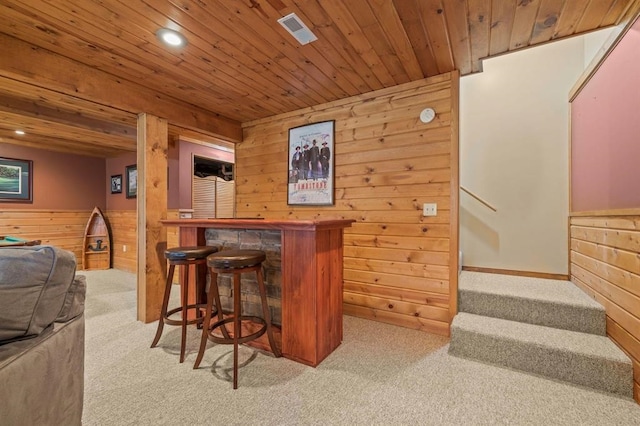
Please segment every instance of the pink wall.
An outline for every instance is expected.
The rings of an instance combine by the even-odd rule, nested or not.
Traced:
[[[179,146],[179,174],[178,178],[179,188],[179,203],[178,208],[185,209],[192,209],[191,201],[192,189],[193,155],[209,158],[230,163],[235,163],[234,154],[232,153],[184,141],[180,141]]]
[[[33,203],[0,203],[0,209],[46,209],[61,210],[92,209],[97,206],[103,210],[106,204],[104,188],[106,184],[105,173],[105,160],[101,158],[54,152],[0,143],[0,157],[6,157],[33,161]]]
[[[126,199],[126,186],[125,167],[127,166],[136,164],[137,160],[137,156],[135,152],[112,158],[106,160],[105,182],[106,206],[107,210],[136,210],[137,206],[136,198]],[[111,194],[110,179],[114,175],[122,175],[122,193]]]
[[[640,207],[640,129],[640,21],[638,19],[571,104],[571,210],[575,212],[584,211],[635,208]]]
[[[170,144],[168,152],[168,197],[167,202],[168,209],[191,209],[192,159],[193,155],[201,156],[231,163],[234,163],[234,155],[228,152],[184,141],[174,144]],[[133,210],[137,208],[136,199],[127,199],[124,186],[126,181],[125,176],[125,167],[137,163],[137,157],[135,153],[131,153],[119,157],[106,160],[106,198],[107,210]],[[110,176],[123,174],[123,192],[119,194],[110,194]]]
[[[109,159],[54,152],[0,143],[0,157],[12,158],[33,161],[33,203],[0,203],[0,209],[92,209],[96,206],[103,210],[137,210],[136,198],[127,199],[125,185],[125,167],[137,163],[136,152]],[[211,158],[230,163],[234,162],[234,154],[200,145],[182,141],[178,147],[169,146],[169,182],[168,209],[191,208],[192,156],[196,155]],[[110,194],[110,179],[111,175],[123,175],[123,192],[118,194]]]

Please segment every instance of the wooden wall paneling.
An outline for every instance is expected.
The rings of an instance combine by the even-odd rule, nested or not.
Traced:
[[[5,209],[0,212],[0,235],[8,235],[31,240],[41,240],[42,245],[53,245],[71,252],[76,256],[78,270],[84,269],[82,262],[83,240],[86,223],[92,210],[35,210]]]
[[[457,289],[457,85],[458,73],[451,73],[293,112],[244,124],[244,141],[236,147],[236,171],[237,216],[246,217],[287,218],[344,218],[358,221],[344,235],[344,313],[441,334],[447,336]],[[333,207],[287,206],[288,128],[327,119],[336,119],[335,160],[336,203]],[[435,107],[438,117],[427,125],[419,121],[419,112],[427,106]],[[422,204],[426,202],[438,202],[437,217],[422,217]]]
[[[570,273],[572,281],[605,307],[607,316],[607,334],[632,358],[634,365],[634,397],[639,403],[640,375],[640,214],[605,216],[577,216],[570,219],[571,250],[570,255]]]
[[[134,273],[137,271],[137,217],[136,210],[106,210],[105,217],[110,226],[112,234],[112,268]]]
[[[458,280],[460,271],[459,238],[459,189],[460,185],[459,178],[459,80],[460,75],[458,71],[452,72],[451,121],[451,138],[450,171],[451,175],[450,212],[450,235],[449,254],[450,258],[449,267],[449,289],[450,299],[449,312],[451,322],[458,311]]]

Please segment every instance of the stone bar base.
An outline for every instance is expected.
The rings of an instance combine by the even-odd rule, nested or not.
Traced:
[[[238,249],[253,249],[265,251],[267,257],[263,265],[263,271],[272,321],[273,324],[280,326],[282,317],[281,301],[282,293],[281,248],[281,234],[280,230],[222,229],[206,229],[205,234],[207,245],[218,246],[221,250]],[[261,303],[255,274],[242,274],[241,285],[243,315],[263,317]],[[218,283],[223,310],[232,311],[233,296],[232,292],[233,284],[233,276],[227,274],[218,276]],[[211,281],[208,274],[207,282]]]

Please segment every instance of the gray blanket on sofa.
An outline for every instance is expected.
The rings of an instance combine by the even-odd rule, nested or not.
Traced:
[[[81,425],[84,383],[84,302],[86,283],[84,276],[76,276],[76,261],[73,253],[51,246],[0,248],[0,384],[0,425]]]

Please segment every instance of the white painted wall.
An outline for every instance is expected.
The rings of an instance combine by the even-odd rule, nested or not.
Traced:
[[[462,191],[460,195],[460,246],[463,253],[463,266],[563,274],[568,273],[568,169],[569,113],[568,94],[590,60],[585,56],[598,51],[596,40],[586,47],[584,37],[575,37],[483,61],[483,72],[461,78],[460,97],[460,184],[497,208],[497,212],[493,212]]]

